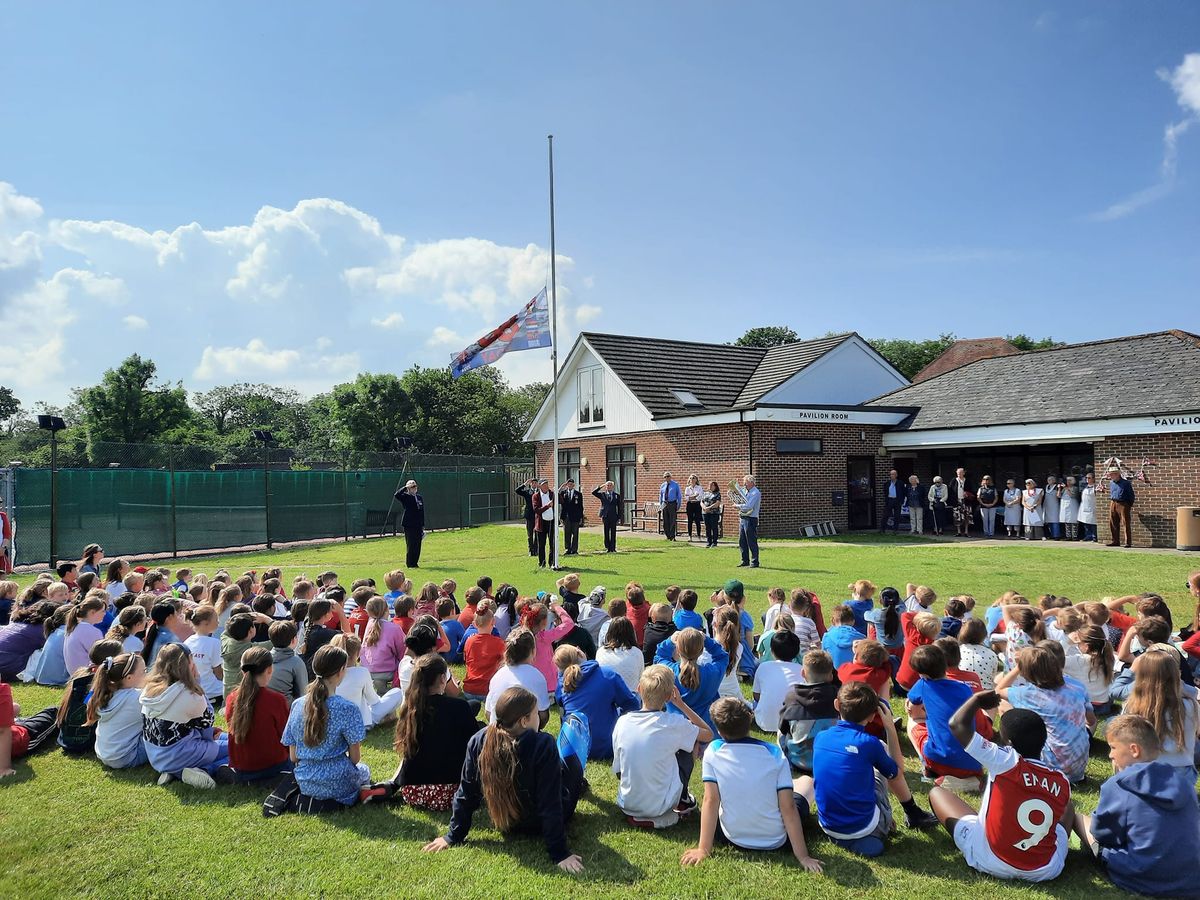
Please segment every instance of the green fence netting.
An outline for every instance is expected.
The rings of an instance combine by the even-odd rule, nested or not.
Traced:
[[[375,536],[396,531],[399,507],[391,503],[400,478],[396,470],[286,470],[240,469],[213,471],[167,471],[160,469],[62,469],[57,472],[57,556],[76,559],[86,543],[101,543],[107,555],[166,554],[328,538]],[[409,470],[403,477],[417,479],[425,502],[428,529],[463,527],[508,519],[511,490],[504,465],[446,470]],[[14,471],[15,562],[20,565],[50,561],[51,473],[48,469],[23,468]]]

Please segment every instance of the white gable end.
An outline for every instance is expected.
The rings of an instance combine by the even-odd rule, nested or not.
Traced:
[[[910,384],[907,380],[890,366],[861,338],[854,336],[839,345],[777,387],[763,395],[758,402],[769,404],[822,404],[855,405]]]
[[[559,376],[559,440],[575,439],[598,434],[612,434],[650,430],[654,425],[648,411],[616,375],[592,350],[582,338],[565,362]],[[548,441],[554,439],[554,423],[552,397],[548,397],[534,419],[524,437],[525,441]],[[580,423],[581,378],[585,397],[594,390],[597,376],[602,384],[603,421]]]

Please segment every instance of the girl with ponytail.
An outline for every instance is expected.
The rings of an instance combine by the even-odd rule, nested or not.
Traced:
[[[69,753],[89,753],[94,749],[96,727],[90,720],[87,699],[93,684],[95,672],[103,666],[109,658],[116,656],[123,651],[118,642],[101,639],[91,646],[87,663],[75,670],[65,688],[56,719],[58,727],[57,744]]]
[[[471,706],[466,700],[445,694],[450,671],[442,656],[431,654],[423,657],[415,664],[395,730],[395,748],[402,760],[394,780],[407,804],[413,807],[438,811],[450,809],[452,799],[458,788],[469,739],[483,726],[476,720]]]
[[[583,652],[576,647],[564,644],[557,649],[554,655],[554,662],[560,673],[556,694],[564,716],[574,713],[584,715],[589,726],[591,742],[588,752],[588,759],[611,759],[613,755],[612,736],[618,717],[624,713],[641,708],[640,700],[629,688],[621,674],[614,670],[602,667],[595,661],[589,661]]]
[[[133,604],[122,609],[118,615],[116,620],[105,635],[107,639],[120,641],[125,652],[135,653],[140,655],[144,648],[143,636],[146,630],[149,617],[145,609],[141,605]]]
[[[386,598],[377,596],[370,599],[366,605],[368,621],[364,630],[361,655],[362,663],[369,673],[376,693],[385,693],[395,682],[398,668],[406,653],[405,633],[401,627],[391,620],[390,612]]]
[[[714,614],[713,623],[713,632],[715,640],[725,649],[729,656],[718,690],[718,697],[734,697],[739,699],[743,697],[738,680],[739,664],[744,651],[741,641],[742,632],[739,612],[733,604],[728,604],[717,609]]]
[[[150,612],[151,623],[145,634],[142,654],[147,667],[153,667],[158,656],[165,647],[171,644],[183,644],[182,640],[178,637],[178,631],[183,630],[182,618],[173,602],[165,599],[154,604]]]
[[[366,729],[392,720],[396,709],[404,700],[404,694],[398,687],[387,690],[382,697],[375,691],[370,674],[360,663],[361,641],[355,634],[342,634],[335,635],[330,644],[344,650],[348,658],[346,673],[336,692],[339,696],[351,701],[359,710]]]
[[[503,833],[542,834],[551,859],[564,871],[574,874],[583,872],[583,859],[571,852],[566,840],[566,827],[574,813],[584,783],[582,765],[576,755],[565,763],[559,756],[554,737],[539,731],[538,698],[520,686],[506,688],[496,700],[494,721],[484,731],[476,733],[468,743],[458,791],[454,797],[449,833],[423,846],[424,852],[437,852],[462,844],[467,838],[475,811],[484,802],[495,827]]]
[[[696,711],[715,734],[715,728],[709,714],[709,707],[717,699],[720,686],[730,665],[730,655],[721,644],[694,628],[686,628],[658,644],[655,662],[668,666],[675,675],[681,698],[687,706]],[[707,650],[710,657],[710,662],[700,663],[700,657]]]
[[[346,807],[384,792],[370,790],[370,770],[361,761],[361,744],[366,732],[360,712],[354,704],[336,694],[337,687],[344,678],[348,659],[346,652],[338,647],[327,644],[318,649],[312,658],[313,677],[304,700],[293,703],[281,740],[288,747],[298,788],[306,797],[317,800],[334,800]]]
[[[238,783],[248,783],[273,778],[293,769],[288,752],[280,741],[289,717],[289,705],[283,694],[268,687],[273,671],[271,650],[256,645],[243,652],[240,665],[241,679],[225,700],[225,717],[228,724],[230,765]]]
[[[78,669],[87,667],[89,663],[88,655],[92,645],[104,638],[104,634],[99,627],[107,608],[106,600],[96,596],[89,596],[73,607],[67,614],[65,625],[65,639],[63,647],[64,660],[68,671],[73,673]]]
[[[97,667],[87,705],[87,724],[95,727],[95,754],[102,764],[114,769],[130,768],[146,764],[148,758],[142,739],[143,720],[139,703],[141,689],[146,679],[145,662],[139,654],[127,651],[106,660]]]

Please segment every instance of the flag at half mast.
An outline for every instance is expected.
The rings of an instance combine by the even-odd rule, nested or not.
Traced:
[[[453,356],[451,362],[452,376],[455,380],[470,370],[495,363],[507,352],[534,349],[551,346],[550,318],[547,292],[545,287],[518,312],[498,327]]]

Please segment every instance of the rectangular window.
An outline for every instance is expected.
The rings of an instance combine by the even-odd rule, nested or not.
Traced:
[[[629,521],[629,511],[636,502],[637,478],[636,445],[614,445],[606,447],[606,470],[607,480],[613,481],[617,492],[622,495],[624,508],[624,521]]]
[[[821,439],[776,439],[776,454],[822,454],[822,444]]]
[[[578,424],[583,425],[592,425],[604,423],[604,394],[603,367],[594,367],[579,371],[577,380],[578,396]]]
[[[557,486],[561,488],[569,480],[574,480],[578,487],[580,483],[580,449],[560,449],[559,453]]]

